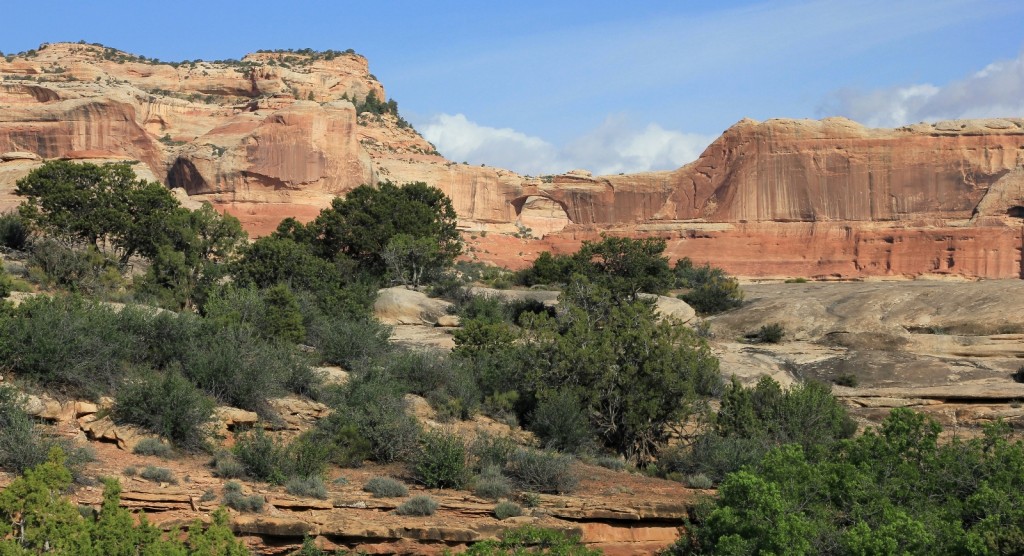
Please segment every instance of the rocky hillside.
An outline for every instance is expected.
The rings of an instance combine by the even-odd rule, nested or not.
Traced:
[[[494,515],[495,503],[464,490],[430,489],[411,484],[410,495],[428,495],[440,502],[436,514],[422,517],[396,515],[394,509],[408,498],[377,498],[362,489],[373,477],[392,476],[407,480],[407,471],[400,465],[368,465],[354,469],[332,470],[325,497],[291,495],[284,486],[240,479],[245,494],[264,501],[259,513],[230,511],[230,528],[258,554],[290,554],[300,547],[305,537],[315,538],[317,545],[326,550],[353,550],[363,554],[396,555],[442,554],[463,549],[474,542],[496,538],[507,529],[528,525],[563,531],[610,556],[630,556],[655,553],[675,541],[692,507],[706,492],[684,488],[680,483],[580,463],[578,472],[585,478],[574,495],[537,495],[536,506],[515,517],[500,519]],[[148,520],[162,529],[187,528],[197,519],[209,524],[211,513],[223,504],[224,478],[216,476],[208,455],[179,453],[169,458],[133,453],[133,448],[148,435],[131,426],[116,426],[107,415],[109,408],[86,402],[60,402],[48,397],[30,396],[28,411],[48,424],[48,432],[88,445],[97,458],[83,469],[88,476],[117,478],[122,486],[121,507],[144,512]],[[298,398],[282,398],[271,402],[284,420],[269,434],[291,439],[330,411],[322,404]],[[217,411],[219,433],[229,438],[234,429],[258,424],[256,413],[221,406]],[[460,434],[508,434],[509,428],[482,417],[460,424]],[[71,495],[76,504],[98,508],[102,500],[100,486],[77,487]],[[444,430],[452,425],[438,423],[425,399],[409,397],[424,427]],[[171,482],[145,479],[137,473],[150,465],[170,470]],[[14,474],[0,473],[0,491],[14,479]]]
[[[824,278],[939,275],[996,278],[1020,278],[1024,200],[1024,119],[938,122],[895,129],[869,129],[846,119],[742,121],[731,127],[694,162],[675,171],[596,177],[580,170],[557,176],[530,177],[499,169],[464,165],[445,160],[392,110],[366,110],[369,94],[381,101],[387,97],[364,58],[353,53],[271,52],[251,54],[239,61],[162,63],[96,45],[59,43],[0,60],[0,154],[0,208],[14,205],[13,182],[39,163],[35,157],[140,161],[138,172],[237,215],[252,233],[267,233],[283,216],[312,217],[333,198],[360,184],[386,178],[399,182],[419,180],[441,188],[452,198],[475,258],[517,268],[543,250],[569,251],[603,231],[631,235],[656,235],[669,240],[669,256],[713,261],[732,273],[749,276],[800,276]]]

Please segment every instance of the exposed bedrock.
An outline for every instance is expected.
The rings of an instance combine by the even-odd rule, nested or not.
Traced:
[[[1024,221],[1024,119],[956,120],[891,129],[869,129],[847,119],[741,121],[724,132],[695,162],[673,171],[600,177],[578,169],[561,175],[532,177],[501,169],[446,161],[427,141],[393,114],[357,113],[355,106],[371,92],[381,100],[387,96],[363,57],[353,54],[256,53],[237,61],[166,64],[91,45],[60,43],[40,48],[35,55],[0,59],[0,206],[3,210],[18,201],[11,193],[14,181],[40,163],[31,157],[139,161],[138,170],[236,215],[253,235],[267,234],[286,215],[309,220],[335,196],[376,180],[425,181],[449,194],[467,236],[475,235],[473,256],[481,260],[521,267],[544,249],[568,250],[603,233],[666,238],[671,256],[713,262],[741,275],[842,277],[946,275],[994,278],[1021,277],[1022,225]]]

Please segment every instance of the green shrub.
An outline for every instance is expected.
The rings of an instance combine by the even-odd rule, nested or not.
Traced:
[[[0,356],[18,376],[67,393],[95,398],[117,390],[130,369],[148,367],[160,371],[176,371],[208,394],[227,404],[268,414],[267,398],[284,392],[286,386],[309,392],[316,389],[319,378],[311,369],[307,358],[292,345],[268,341],[246,326],[226,326],[192,315],[154,314],[146,310],[128,307],[118,312],[105,305],[88,302],[74,296],[54,297],[40,296],[27,301],[13,311],[11,317],[0,322]],[[182,381],[166,379],[163,386],[182,385]],[[152,381],[142,381],[156,388]]]
[[[69,395],[80,395],[95,399],[112,391],[119,386],[125,375],[125,362],[133,360],[141,350],[134,336],[124,334],[119,325],[120,316],[110,307],[74,296],[38,296],[27,300],[12,311],[10,318],[0,320],[0,360],[20,378]]]
[[[541,502],[540,495],[534,492],[521,492],[518,497],[524,506],[528,508],[536,508],[540,507]]]
[[[518,419],[515,410],[520,399],[519,393],[514,391],[495,392],[485,397],[482,406],[482,412],[500,422],[508,424],[512,428],[518,427]],[[481,357],[475,357],[474,363],[479,364]],[[477,365],[479,367],[486,367],[486,365]]]
[[[175,354],[180,359],[184,374],[199,387],[214,396],[222,403],[256,412],[266,416],[270,413],[266,400],[284,392],[283,386],[296,374],[308,373],[309,361],[291,345],[263,340],[251,327],[245,326],[218,327],[212,323],[205,323],[202,327],[207,334],[192,339],[191,345]]]
[[[65,459],[65,467],[71,472],[74,483],[89,485],[93,482],[91,478],[85,475],[85,464],[97,461],[96,451],[90,446],[77,446],[70,441],[65,439],[61,439],[51,443],[49,450],[52,450],[54,446],[58,447],[66,454]]]
[[[220,478],[225,478],[229,479],[242,478],[246,477],[245,467],[230,451],[219,451],[215,453],[210,464],[214,467],[213,475]]]
[[[699,319],[694,322],[693,327],[695,334],[700,338],[708,340],[713,339],[715,335],[712,329],[710,320],[705,319]]]
[[[689,488],[698,489],[710,489],[713,485],[713,481],[708,476],[701,473],[694,474],[685,476],[684,481]]]
[[[495,517],[500,520],[504,520],[513,517],[521,516],[523,513],[522,507],[515,503],[510,501],[502,501],[497,504],[494,509]]]
[[[45,462],[52,444],[44,441],[37,432],[34,422],[25,411],[23,396],[15,388],[8,386],[0,386],[0,467],[18,473]]]
[[[21,251],[27,247],[30,234],[30,230],[27,222],[16,212],[11,211],[0,214],[0,245],[13,249]]]
[[[316,498],[323,500],[328,498],[328,494],[326,486],[322,478],[318,476],[309,476],[307,477],[294,477],[288,480],[285,487],[288,493],[296,496]]]
[[[710,478],[715,483],[722,481],[726,475],[746,465],[751,465],[757,462],[767,450],[768,442],[763,438],[746,438],[735,436],[724,437],[713,434],[706,434],[698,437],[689,448],[673,448],[661,451],[658,456],[657,467],[664,473],[675,472],[686,475],[703,475]]]
[[[856,387],[859,382],[858,378],[855,374],[849,373],[842,373],[834,379],[834,383],[840,386],[851,387]],[[1021,372],[1021,380],[1017,382],[1024,381],[1024,372],[1018,371]],[[1024,367],[1022,367],[1022,371],[1024,371]]]
[[[763,377],[754,388],[746,388],[734,379],[722,397],[720,408],[713,428],[699,435],[688,448],[673,448],[662,451],[658,456],[658,463],[664,473],[676,472],[688,475],[702,473],[716,483],[723,481],[729,473],[754,464],[774,447],[793,443],[810,452],[832,445],[836,440],[851,437],[856,430],[856,424],[849,416],[845,408],[832,396],[830,387],[811,381],[795,385],[786,391],[770,377]]]
[[[778,323],[771,323],[766,325],[761,326],[759,330],[753,336],[758,342],[765,343],[771,343],[775,344],[780,343],[785,334],[785,330],[782,324]]]
[[[896,552],[912,554],[1014,553],[1021,545],[1021,529],[1015,520],[1023,501],[1019,470],[1024,463],[1024,444],[1012,438],[1010,426],[999,422],[985,428],[983,434],[971,439],[951,438],[939,442],[942,427],[932,418],[905,408],[895,408],[879,427],[852,439],[804,448],[794,443],[772,448],[759,462],[727,477],[667,554],[878,554]]]
[[[429,488],[461,488],[467,477],[468,470],[466,445],[463,440],[453,432],[448,431],[440,432],[436,431],[424,434],[421,449],[414,466],[415,475],[417,480]]]
[[[14,288],[13,280],[3,267],[4,266],[0,265],[0,300],[6,298]]]
[[[372,458],[379,462],[408,461],[418,453],[419,447],[420,428],[415,418],[407,413],[402,385],[381,369],[375,368],[353,376],[330,404],[335,410],[346,415],[347,422],[354,424],[361,436],[370,442],[370,451]]]
[[[553,452],[529,449],[519,449],[513,453],[505,470],[521,489],[535,492],[546,493],[563,494],[572,492],[578,484],[579,478],[573,469],[575,461],[571,457]]]
[[[313,538],[307,535],[303,539],[303,543],[299,550],[290,554],[290,556],[338,556],[346,554],[348,552],[340,550],[330,553],[318,547]]]
[[[390,349],[391,328],[371,318],[359,319],[335,318],[337,319],[324,319],[310,324],[308,332],[308,340],[317,350],[322,359],[327,362],[351,369],[368,359],[387,353]]]
[[[214,512],[211,526],[204,528],[200,522],[193,522],[187,542],[175,535],[163,535],[160,530],[144,520],[137,524],[128,510],[120,507],[120,485],[113,479],[105,479],[100,510],[76,507],[65,496],[73,478],[64,465],[63,455],[60,450],[53,450],[46,462],[28,470],[9,484],[0,496],[0,515],[6,528],[15,527],[15,533],[2,540],[4,554],[203,554],[229,556],[240,556],[246,553],[243,545],[233,537],[227,525],[227,516],[223,510]]]
[[[303,434],[290,443],[287,448],[288,464],[288,470],[290,474],[303,478],[319,477],[325,474],[332,455],[332,447],[328,444],[318,441],[314,434],[308,432]]]
[[[581,543],[578,536],[569,536],[564,532],[552,529],[544,529],[530,525],[504,531],[501,540],[491,540],[475,543],[463,553],[467,556],[515,556],[527,554],[545,554],[563,556],[598,556],[602,554],[600,550],[588,548]]]
[[[171,470],[167,468],[159,467],[150,465],[144,468],[139,474],[141,478],[155,482],[162,483],[177,484],[177,480]]]
[[[158,439],[154,438],[144,438],[137,443],[133,449],[133,453],[146,456],[154,456],[166,459],[172,457],[173,451],[171,447]]]
[[[250,325],[264,338],[291,343],[298,343],[305,340],[306,334],[300,307],[295,295],[285,284],[280,283],[263,290],[252,288],[240,288],[228,285],[215,290],[204,303],[203,310],[206,317],[226,325]]]
[[[470,452],[475,461],[475,469],[482,471],[490,467],[502,469],[507,465],[513,454],[518,448],[516,441],[508,436],[494,436],[484,433],[478,435],[470,445]]]
[[[206,502],[210,502],[216,499],[217,497],[216,493],[211,489],[207,489],[202,495],[199,500],[204,503]]]
[[[495,500],[508,497],[512,492],[512,487],[507,477],[504,476],[500,467],[492,465],[484,468],[474,480],[473,492],[477,497]]]
[[[540,400],[529,421],[529,430],[537,435],[546,448],[569,453],[586,453],[593,449],[595,436],[585,409],[578,395],[567,389],[560,389]]]
[[[26,263],[31,278],[47,287],[58,287],[73,292],[99,296],[107,296],[123,288],[124,282],[120,267],[117,262],[105,256],[94,247],[80,249],[73,249],[51,240],[42,240],[33,243],[31,251]]]
[[[342,253],[358,263],[360,270],[378,276],[387,272],[388,246],[412,243],[430,249],[416,251],[426,257],[415,257],[418,271],[424,275],[435,275],[450,265],[461,250],[461,239],[456,227],[456,214],[449,199],[439,190],[421,182],[398,185],[385,181],[374,186],[364,185],[347,192],[344,198],[336,198],[329,209],[324,209],[316,219],[304,228],[315,238],[313,242],[318,254],[330,260]]]
[[[279,284],[285,284],[295,291],[320,291],[339,286],[345,281],[345,277],[338,266],[315,255],[304,238],[300,241],[292,237],[281,237],[282,230],[292,225],[305,229],[303,225],[292,219],[285,219],[274,234],[260,238],[244,248],[242,258],[233,263],[231,273],[236,283],[242,287],[269,288]]]
[[[426,397],[438,413],[438,419],[452,418],[467,419],[478,410],[482,396],[471,366],[464,360],[425,350],[399,349],[387,355],[386,362],[380,363],[389,375],[401,382],[406,391]]]
[[[261,428],[258,427],[252,431],[239,436],[233,449],[234,455],[243,466],[247,475],[254,478],[276,484],[284,483],[289,474],[290,466],[287,446],[276,441]]]
[[[274,439],[260,427],[239,436],[233,448],[233,459],[226,456],[218,456],[214,458],[215,472],[220,476],[238,476],[245,475],[276,484],[282,484],[290,477],[306,478],[313,477],[322,477],[327,471],[327,466],[331,456],[331,446],[325,442],[317,441],[314,435],[306,432],[288,444]]]
[[[196,450],[204,447],[211,433],[214,403],[176,370],[163,373],[147,373],[137,380],[128,381],[118,390],[112,415],[116,421],[138,425],[169,440],[176,445],[188,450]]]
[[[406,516],[429,516],[434,514],[438,507],[438,502],[430,496],[424,495],[419,495],[411,498],[397,507],[395,511],[396,514]]]
[[[261,511],[265,503],[264,497],[257,495],[253,495],[247,496],[242,493],[242,486],[238,483],[231,480],[224,484],[222,498],[225,505],[238,511],[245,513],[257,513]]]
[[[403,484],[396,480],[388,477],[373,477],[363,485],[363,490],[372,494],[376,498],[393,498],[404,497],[408,495],[408,490]]]
[[[585,241],[577,253],[568,256],[543,253],[536,259],[532,267],[517,272],[513,278],[516,283],[523,285],[569,283],[579,276],[608,289],[617,300],[635,300],[639,292],[662,294],[675,282],[666,257],[661,256],[667,246],[664,240],[655,238],[643,238],[639,239],[603,236],[599,242]]]
[[[501,297],[488,295],[470,295],[458,299],[459,303],[455,305],[456,314],[464,321],[473,320],[490,323],[494,323],[512,320],[509,306]]]
[[[716,277],[693,288],[688,292],[679,296],[696,310],[699,314],[706,315],[716,314],[742,305],[744,295],[736,278],[724,277]]]
[[[494,277],[489,283],[490,286],[496,289],[503,290],[510,289],[514,286],[511,275],[506,274]]]
[[[17,473],[21,473],[30,468],[46,462],[51,452],[58,448],[63,455],[64,466],[71,474],[74,481],[78,483],[87,483],[84,466],[96,459],[94,450],[87,446],[81,447],[74,444],[69,440],[45,436],[37,426],[35,422],[25,411],[24,398],[14,387],[0,385],[0,468]]]
[[[704,397],[716,394],[722,386],[717,361],[704,341],[697,338],[689,328],[658,320],[652,303],[644,299],[616,301],[607,289],[581,279],[574,281],[561,298],[558,316],[554,319],[541,315],[524,322],[523,352],[519,358],[531,365],[519,380],[520,411],[528,410],[530,401],[542,401],[571,385],[572,393],[580,397],[580,404],[603,445],[634,461],[647,461],[669,438],[672,427],[686,420],[701,409]]]
[[[341,413],[336,412],[317,422],[317,427],[310,432],[315,441],[321,443],[328,448],[330,461],[339,466],[349,468],[362,466],[363,462],[371,457],[371,443],[361,434],[357,425],[349,420],[349,416]]]
[[[599,456],[594,461],[598,466],[615,471],[623,471],[626,467],[626,463],[621,457],[603,456]]]
[[[455,302],[456,301],[470,296],[468,290],[465,286],[466,280],[459,278],[449,273],[443,275],[436,280],[428,287],[427,292],[428,296],[435,298],[440,298]],[[457,268],[461,263],[456,263]]]

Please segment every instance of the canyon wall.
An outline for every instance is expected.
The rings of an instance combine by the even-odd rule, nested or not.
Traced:
[[[335,197],[363,183],[425,181],[451,196],[474,258],[520,268],[541,250],[569,251],[602,233],[664,237],[671,257],[709,261],[744,276],[852,278],[871,276],[911,277],[931,274],[991,278],[1021,277],[1022,224],[1024,212],[1024,119],[950,121],[888,129],[869,129],[847,119],[742,121],[729,128],[694,162],[674,171],[595,177],[582,170],[554,176],[531,177],[496,168],[471,166],[446,160],[393,111],[360,111],[370,93],[382,101],[387,95],[362,57],[351,52],[260,52],[237,61],[162,63],[97,45],[58,43],[0,61],[0,209],[16,204],[12,183],[45,159],[138,160],[137,171],[239,217],[251,234],[268,234],[285,215],[310,220]]]

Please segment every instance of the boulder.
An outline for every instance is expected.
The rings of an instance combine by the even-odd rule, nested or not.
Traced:
[[[455,315],[446,315],[448,314],[439,316],[436,322],[436,326],[441,327],[459,327],[461,324],[461,320],[459,316]]]
[[[228,406],[220,406],[215,409],[215,416],[227,429],[232,430],[239,426],[246,427],[250,427],[256,424],[260,417],[254,412]]]
[[[107,415],[101,419],[95,419],[90,415],[80,420],[79,425],[82,431],[86,433],[88,439],[115,443],[120,449],[131,452],[137,443],[144,438],[154,437],[131,425],[116,425]]]
[[[374,304],[374,312],[376,317],[385,324],[398,325],[435,324],[440,317],[447,315],[452,304],[446,301],[429,297],[424,293],[399,286],[380,290],[377,299]]]
[[[316,367],[314,370],[322,375],[324,378],[325,383],[342,385],[348,382],[350,374],[342,368],[337,366],[325,366],[323,367]]]
[[[0,153],[0,161],[5,162],[19,160],[25,160],[36,161],[42,159],[38,154],[30,152],[6,152],[4,153]]]
[[[655,296],[648,294],[640,294],[645,298],[654,298],[655,302],[656,311],[661,317],[675,320],[681,323],[686,323],[692,320],[696,315],[696,311],[684,301],[675,297],[663,296]]]

